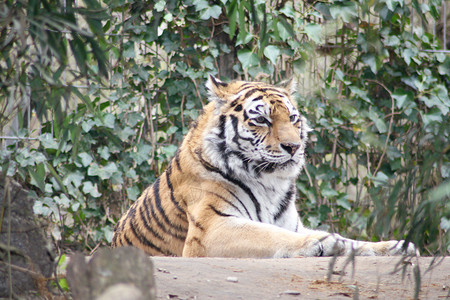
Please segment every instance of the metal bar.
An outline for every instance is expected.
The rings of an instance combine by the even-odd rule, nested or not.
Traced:
[[[6,136],[0,136],[0,139],[7,140],[39,140],[39,138],[23,137]]]
[[[443,40],[444,50],[446,50],[447,44],[447,11],[446,0],[444,0],[443,3],[443,15],[440,17],[443,18]]]
[[[429,50],[423,49],[425,50],[420,50],[420,52],[424,52],[437,53],[450,53],[450,50]]]
[[[28,132],[31,132],[31,86],[26,86],[26,90],[27,110],[27,128]]]

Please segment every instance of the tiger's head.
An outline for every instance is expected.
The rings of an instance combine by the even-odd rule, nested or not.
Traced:
[[[291,81],[283,86],[275,86],[259,82],[234,81],[229,83],[225,83],[211,76],[206,86],[208,90],[210,100],[214,102],[213,117],[210,123],[210,127],[204,135],[205,150],[211,161],[224,171],[241,177],[250,174],[255,177],[270,174],[280,177],[291,178],[296,177],[304,165],[305,161],[305,148],[309,129],[305,117],[300,114],[291,95],[295,89],[295,83]]]

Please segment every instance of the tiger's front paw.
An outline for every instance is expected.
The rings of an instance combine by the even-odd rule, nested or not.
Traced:
[[[359,249],[360,255],[380,255],[389,256],[404,255],[409,256],[420,255],[416,247],[413,243],[408,243],[406,250],[404,246],[405,241],[401,240],[402,241],[391,240],[393,241],[389,241],[374,243],[370,243],[363,246]]]
[[[309,237],[309,241],[310,245],[306,247],[306,251],[308,251],[308,254],[303,256],[325,256],[344,255],[348,253],[346,251],[348,247],[345,240],[340,236],[336,234],[328,234],[321,236],[313,236]]]
[[[386,242],[391,244],[391,246],[388,250],[388,255],[402,255],[413,256],[415,255],[419,256],[420,254],[416,247],[413,243],[409,242],[405,249],[405,242],[406,241],[402,240],[400,241],[387,241],[389,242]]]
[[[324,252],[324,247],[319,239],[313,237],[309,237],[305,236],[296,241],[294,244],[284,247],[275,253],[274,258],[302,257],[323,256]]]
[[[307,246],[301,251],[305,253],[305,256],[323,256],[324,252],[324,246],[321,241],[314,238],[310,238],[307,243]]]
[[[323,256],[331,256],[338,255],[338,256],[347,254],[346,251],[347,247],[345,239],[344,239],[340,236],[336,234],[330,234],[320,238],[320,240],[322,244],[324,249]]]

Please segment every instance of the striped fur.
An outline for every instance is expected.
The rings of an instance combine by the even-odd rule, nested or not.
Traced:
[[[115,228],[112,246],[134,245],[152,255],[188,256],[261,257],[281,257],[349,254],[353,249],[362,255],[388,255],[401,253],[403,242],[394,241],[377,243],[371,243],[349,240],[338,235],[304,228],[298,216],[295,204],[296,191],[295,180],[305,163],[305,148],[309,129],[305,117],[300,114],[291,96],[295,86],[292,82],[282,87],[255,82],[236,81],[225,83],[211,76],[207,84],[210,101],[185,138],[179,150],[164,173],[141,196],[122,217]],[[412,244],[406,248],[408,254],[416,252]]]

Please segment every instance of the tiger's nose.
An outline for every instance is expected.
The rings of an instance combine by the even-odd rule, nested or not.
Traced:
[[[294,155],[297,150],[298,150],[300,146],[299,144],[291,143],[283,143],[280,145],[282,149],[283,149],[287,152],[292,156]]]

